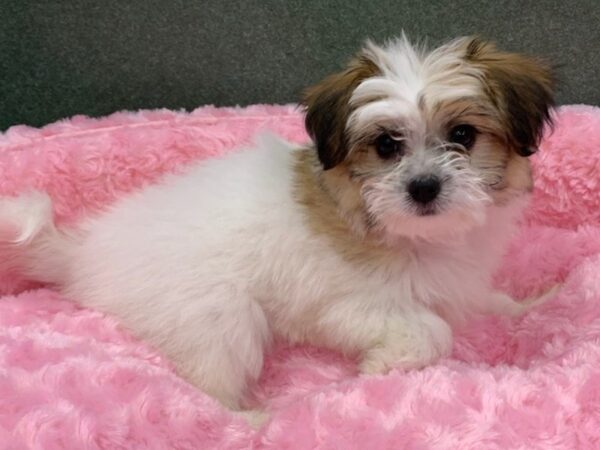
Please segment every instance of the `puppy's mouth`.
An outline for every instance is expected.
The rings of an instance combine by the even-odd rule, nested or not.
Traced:
[[[426,204],[413,203],[413,214],[418,217],[429,217],[438,215],[443,212],[443,208],[438,201],[434,201]]]
[[[424,206],[420,206],[417,208],[416,215],[422,217],[433,216],[438,214],[439,212],[438,208],[433,205],[428,205]]]

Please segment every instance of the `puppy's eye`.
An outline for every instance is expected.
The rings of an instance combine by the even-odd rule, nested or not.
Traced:
[[[377,153],[381,159],[389,159],[401,154],[403,149],[403,144],[401,140],[395,139],[387,133],[379,135],[375,141],[375,145]]]
[[[471,148],[474,144],[476,139],[477,130],[473,126],[469,125],[458,125],[451,129],[448,139],[450,142],[458,144],[462,146],[467,150]]]

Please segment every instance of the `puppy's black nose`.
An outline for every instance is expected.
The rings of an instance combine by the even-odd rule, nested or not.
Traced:
[[[408,186],[408,192],[415,201],[422,204],[426,204],[434,200],[438,195],[441,189],[440,180],[434,176],[430,176],[425,178],[419,178],[411,181]]]

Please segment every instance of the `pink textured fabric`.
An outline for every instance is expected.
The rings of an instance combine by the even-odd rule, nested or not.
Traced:
[[[557,297],[521,318],[480,318],[457,330],[453,356],[425,370],[368,377],[357,375],[355,364],[329,351],[311,348],[278,348],[269,356],[261,381],[254,391],[255,400],[272,408],[272,419],[256,432],[175,374],[171,365],[160,354],[120,329],[116,319],[81,308],[52,292],[16,280],[13,274],[0,274],[0,364],[0,449],[201,449],[288,449],[481,449],[600,449],[600,109],[586,106],[560,107],[554,132],[545,138],[539,154],[532,157],[537,180],[533,203],[497,277],[498,286],[518,297],[534,294],[559,281],[565,284]],[[189,114],[163,110],[114,114],[101,120],[77,117],[38,129],[18,126],[0,136],[0,194],[13,194],[34,187],[48,190],[55,201],[58,221],[74,222],[125,194],[195,160],[227,152],[266,127],[297,143],[306,141],[301,114],[292,106],[254,106],[243,109],[201,108]]]

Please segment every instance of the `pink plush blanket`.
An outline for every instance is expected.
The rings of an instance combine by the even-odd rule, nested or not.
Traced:
[[[367,377],[357,375],[354,362],[323,350],[308,348],[277,348],[269,358],[254,397],[273,411],[272,419],[257,431],[175,375],[172,366],[160,354],[119,328],[116,319],[78,307],[50,290],[17,279],[14,274],[0,274],[0,366],[0,449],[263,449],[428,449],[553,449],[600,448],[600,108],[571,106],[559,109],[554,133],[546,136],[540,152],[532,158],[537,180],[533,203],[497,277],[498,286],[518,297],[538,292],[559,281],[564,287],[558,296],[521,319],[481,318],[456,331],[453,357],[421,371]],[[103,119],[74,118],[39,129],[17,126],[0,136],[0,194],[12,194],[34,187],[48,190],[55,201],[57,220],[70,223],[168,172],[176,171],[190,162],[226,152],[249,139],[260,129],[268,128],[293,141],[306,141],[301,114],[291,106],[255,106],[244,109],[202,108],[188,114],[162,110],[115,114]]]

